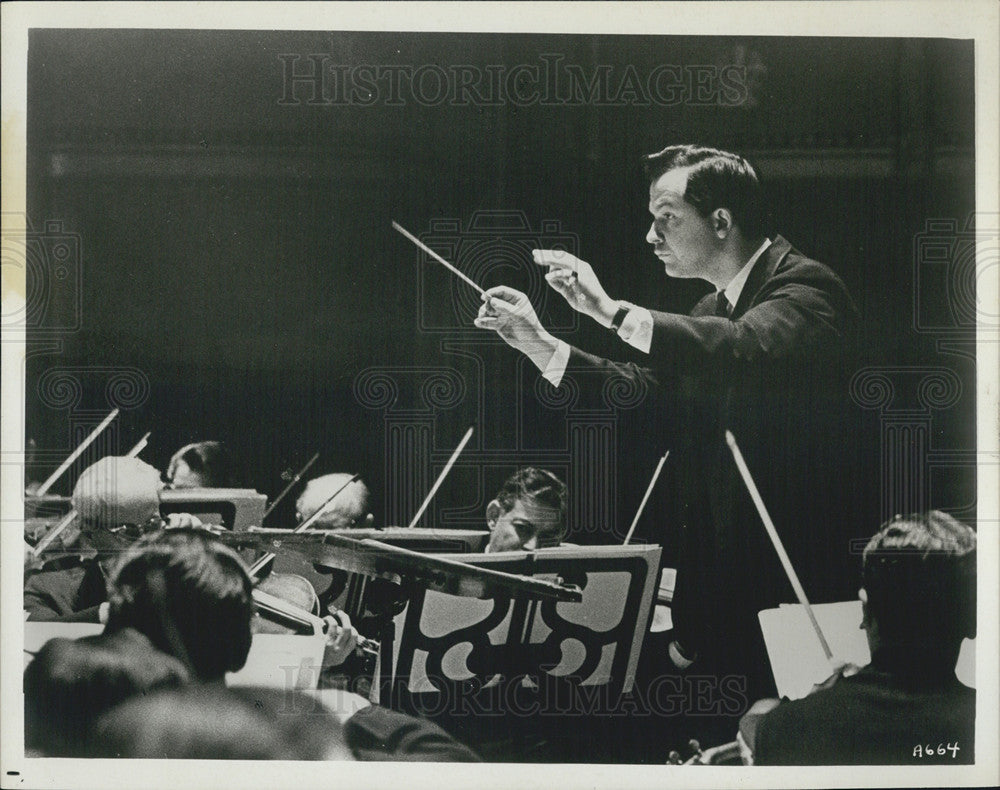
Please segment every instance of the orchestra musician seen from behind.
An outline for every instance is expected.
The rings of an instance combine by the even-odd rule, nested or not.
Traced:
[[[360,479],[350,483],[352,475],[345,473],[331,473],[308,481],[296,504],[296,518],[299,524],[312,517],[322,506],[323,511],[311,528],[326,530],[334,529],[371,528],[374,523],[374,517],[369,511],[370,494],[367,485]],[[333,494],[337,494],[333,501],[327,503]]]
[[[173,455],[167,468],[166,479],[168,487],[176,489],[195,488],[222,488],[233,487],[235,478],[234,460],[226,445],[218,441],[202,441],[185,445]]]
[[[24,609],[31,620],[93,622],[100,622],[107,611],[107,578],[117,557],[142,535],[166,527],[202,526],[197,518],[185,513],[169,514],[165,521],[160,512],[160,492],[163,488],[160,472],[136,457],[105,457],[84,470],[77,481],[71,499],[80,526],[81,538],[73,555],[59,557],[43,565],[41,570],[27,578],[24,588]]]
[[[740,733],[758,765],[941,764],[973,764],[976,692],[956,679],[955,669],[963,639],[976,637],[976,533],[944,512],[934,511],[924,514],[893,518],[869,541],[862,555],[862,623],[871,652],[871,663],[861,669],[848,665],[809,695],[799,700],[757,705],[741,721]]]

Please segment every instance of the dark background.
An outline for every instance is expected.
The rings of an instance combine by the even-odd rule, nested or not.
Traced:
[[[161,469],[180,444],[205,437],[226,440],[237,454],[242,483],[273,496],[284,486],[280,474],[322,452],[316,472],[359,470],[372,485],[378,521],[404,521],[469,424],[478,428],[463,461],[440,491],[427,523],[482,527],[482,509],[504,477],[520,463],[537,462],[571,478],[566,448],[568,415],[540,396],[534,371],[498,340],[469,328],[477,298],[390,228],[394,219],[416,234],[443,238],[436,246],[486,286],[502,282],[529,290],[543,322],[585,349],[622,356],[620,344],[540,288],[525,251],[557,237],[594,265],[610,294],[652,307],[687,310],[708,285],[668,280],[643,239],[650,220],[639,157],[675,142],[696,142],[737,150],[756,164],[770,191],[775,231],[843,276],[864,315],[864,366],[885,368],[896,394],[880,408],[866,409],[860,442],[876,468],[887,451],[886,426],[902,420],[923,426],[892,451],[914,460],[912,485],[900,494],[886,478],[844,469],[844,488],[864,490],[874,504],[868,534],[898,506],[938,507],[975,521],[974,316],[966,307],[975,284],[962,245],[974,206],[974,85],[972,41],[928,40],[179,31],[33,30],[28,61],[28,211],[36,252],[28,268],[27,436],[38,446],[27,473],[40,480],[116,402],[126,406],[108,439],[122,453],[147,429],[154,433],[145,457]],[[689,92],[671,106],[598,103],[423,106],[406,95],[405,103],[310,105],[308,85],[287,96],[284,55],[297,55],[300,73],[312,53],[337,64],[540,66],[546,52],[590,74],[606,65],[617,80],[629,63],[643,76],[658,65],[740,67],[744,88],[736,102]],[[635,410],[621,410],[604,493],[620,533],[630,520],[653,466]],[[411,417],[428,426],[432,446],[407,501],[385,501],[394,466],[387,425]],[[371,367],[401,370],[390,411],[361,403],[359,377]],[[928,404],[919,377],[944,367],[960,391]],[[437,407],[426,406],[428,368],[453,368],[465,388],[445,384]],[[508,229],[476,235],[473,223],[506,222]],[[570,515],[584,511],[591,492],[577,491]],[[86,458],[55,489],[67,493]],[[577,528],[580,543],[604,538]],[[70,239],[70,258],[57,250],[62,237]],[[656,535],[649,516],[640,533]],[[926,238],[942,239],[930,255]],[[457,231],[431,225],[449,219]]]

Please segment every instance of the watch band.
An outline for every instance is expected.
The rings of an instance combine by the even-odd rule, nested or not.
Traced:
[[[617,311],[612,319],[609,329],[613,332],[617,333],[620,329],[627,315],[631,308],[631,305],[625,302],[619,302]]]

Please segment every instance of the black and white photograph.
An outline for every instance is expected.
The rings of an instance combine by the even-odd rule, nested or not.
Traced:
[[[3,10],[3,146],[2,783],[5,788],[417,786],[722,787],[988,786],[998,784],[998,238],[998,6],[913,2],[447,3],[7,3]]]

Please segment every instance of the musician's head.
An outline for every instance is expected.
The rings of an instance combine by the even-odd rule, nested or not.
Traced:
[[[357,527],[370,527],[375,519],[369,511],[369,490],[361,479],[351,482],[353,475],[345,473],[336,473],[322,476],[309,481],[297,501],[297,519],[300,523],[311,517],[323,507],[322,515],[312,524],[312,529],[347,529]],[[335,498],[328,502],[336,494]]]
[[[486,551],[492,552],[540,548],[559,545],[567,532],[567,489],[565,484],[551,472],[533,467],[526,467],[519,470],[506,481],[496,496],[487,506],[486,519],[491,535]]]
[[[762,189],[754,168],[741,156],[717,149],[692,145],[673,145],[644,158],[645,171],[650,182],[650,211],[653,221],[646,237],[670,277],[707,279],[717,285],[719,258],[728,253],[743,255],[744,245],[763,240],[765,215]]]
[[[25,714],[25,745],[50,757],[89,757],[88,740],[92,734],[95,720],[105,711],[133,696],[146,694],[157,689],[177,687],[189,681],[189,674],[183,665],[172,657],[154,648],[144,637],[133,630],[124,630],[111,634],[105,633],[80,639],[57,638],[47,641],[24,672]]]
[[[169,463],[166,475],[168,485],[172,488],[198,488],[229,487],[234,484],[234,463],[231,454],[223,443],[216,441],[202,441],[184,446],[174,454]]]
[[[864,548],[862,567],[863,588],[859,592],[864,612],[863,624],[874,656],[878,650],[891,651],[907,660],[925,655],[929,650],[953,667],[962,639],[976,635],[976,532],[940,510],[923,514],[898,516],[885,524]]]
[[[159,471],[139,459],[130,457],[105,457],[85,469],[77,481],[71,499],[73,507],[79,515],[81,530],[96,548],[102,551],[121,551],[142,534],[159,529],[161,525],[159,493],[162,487]]]
[[[232,550],[217,541],[208,532],[192,529],[168,529],[141,538],[122,555],[110,581],[108,630],[131,627],[145,634],[157,648],[178,658],[201,680],[222,680],[227,672],[238,670],[245,664],[251,641],[250,623],[253,612],[252,583],[242,559]]]

